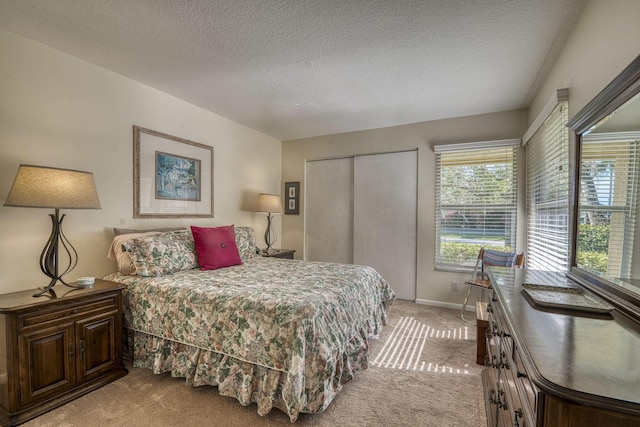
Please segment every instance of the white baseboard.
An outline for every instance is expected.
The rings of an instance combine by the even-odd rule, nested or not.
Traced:
[[[458,310],[461,310],[463,304],[451,303],[437,301],[421,299],[416,299],[415,302],[416,304],[446,308]],[[466,312],[475,312],[475,303],[471,304],[467,304]]]

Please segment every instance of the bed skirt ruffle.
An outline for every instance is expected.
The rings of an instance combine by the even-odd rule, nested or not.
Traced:
[[[385,302],[373,314],[370,320],[359,329],[359,333],[350,340],[346,349],[338,350],[341,356],[334,359],[340,361],[335,365],[327,366],[322,375],[314,378],[305,377],[304,371],[318,372],[317,364],[323,363],[323,356],[306,354],[303,368],[292,373],[281,371],[245,361],[193,345],[185,344],[131,329],[124,329],[124,344],[125,358],[131,360],[134,367],[150,369],[156,374],[170,373],[174,377],[185,378],[187,385],[196,386],[208,385],[217,387],[220,395],[237,399],[244,407],[256,402],[258,414],[265,416],[275,407],[286,413],[292,422],[296,421],[300,413],[316,413],[323,412],[340,391],[343,385],[355,377],[355,371],[368,368],[369,346],[369,339],[378,337],[382,327],[387,322]]]

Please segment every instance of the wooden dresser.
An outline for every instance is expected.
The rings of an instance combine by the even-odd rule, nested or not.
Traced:
[[[523,293],[522,283],[561,285],[579,287],[563,274],[520,269],[490,268],[488,273],[492,283],[491,300],[487,306],[489,323],[486,334],[487,353],[483,381],[488,426],[538,426],[567,427],[600,426],[605,427],[640,426],[640,324],[614,309],[610,314],[590,313],[539,306]]]
[[[56,297],[47,296],[33,297],[34,290],[24,291],[0,295],[0,424],[5,425],[18,425],[127,374],[122,361],[122,316],[121,285],[97,279],[92,288],[74,289],[59,285],[55,287]]]

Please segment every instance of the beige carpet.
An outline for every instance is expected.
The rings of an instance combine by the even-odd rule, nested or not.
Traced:
[[[341,392],[323,414],[301,414],[294,426],[486,426],[480,376],[482,367],[475,364],[475,327],[461,322],[458,311],[424,306],[398,300],[390,311],[390,323],[386,326],[380,339],[372,342],[371,366],[367,370],[359,372],[354,380],[346,384]],[[153,375],[149,370],[134,368],[128,365],[129,375],[24,424],[29,427],[92,426],[276,426],[291,425],[288,417],[277,409],[263,418],[257,414],[255,404],[244,408],[236,400],[218,395],[215,387],[192,388],[185,385],[184,380],[164,375]]]

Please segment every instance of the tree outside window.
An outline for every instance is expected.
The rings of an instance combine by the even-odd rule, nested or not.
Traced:
[[[437,225],[436,229],[437,239],[436,264],[441,267],[474,266],[480,248],[510,251],[515,249],[516,219],[517,147],[501,147],[495,148],[437,154]]]
[[[577,264],[597,274],[606,274],[612,277],[625,277],[631,266],[637,192],[636,186],[638,165],[638,141],[608,141],[599,140],[595,142],[584,141],[580,171],[580,206],[578,223]]]

